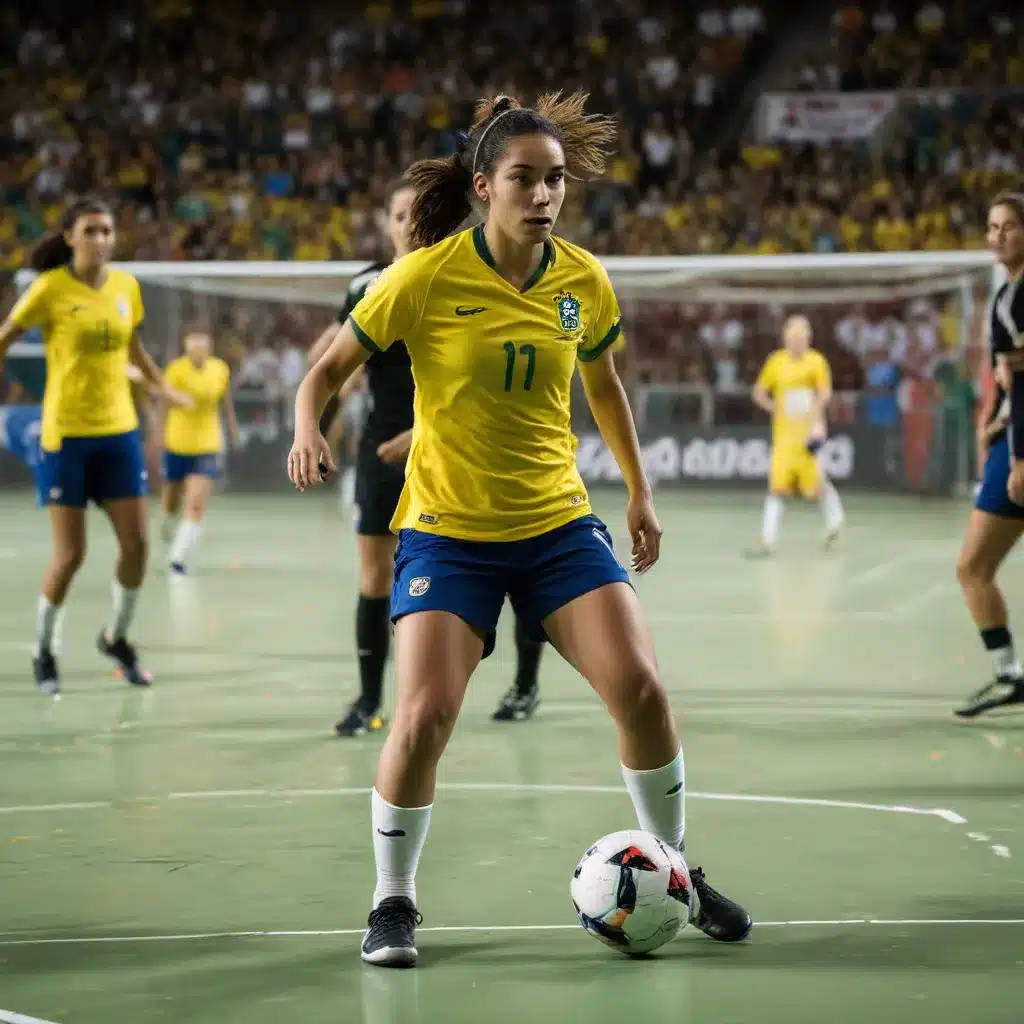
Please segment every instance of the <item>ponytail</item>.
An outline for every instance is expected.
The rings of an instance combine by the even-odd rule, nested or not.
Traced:
[[[73,255],[73,251],[65,236],[71,232],[80,217],[91,214],[112,215],[111,207],[104,201],[96,197],[86,197],[73,202],[63,214],[59,227],[55,230],[48,233],[39,241],[30,254],[28,264],[31,269],[41,273],[69,264]]]
[[[30,254],[28,263],[30,268],[40,273],[55,269],[70,263],[72,256],[72,249],[66,241],[62,232],[58,230],[47,233],[36,245]]]
[[[405,175],[416,193],[411,212],[412,225],[411,243],[415,248],[434,245],[456,230],[472,211],[470,192],[472,185],[472,174],[464,161],[464,146],[460,146],[459,151],[446,158],[420,160],[411,166]]]
[[[511,138],[529,135],[545,135],[557,141],[564,151],[567,175],[586,181],[603,175],[609,149],[616,136],[615,122],[609,117],[585,113],[586,93],[578,91],[563,99],[559,92],[540,96],[535,109],[524,108],[514,97],[503,94],[477,103],[473,126],[468,134],[459,133],[459,150],[451,157],[418,161],[405,174],[417,194],[412,207],[412,242],[416,247],[436,244],[456,230],[473,211],[473,179],[476,172],[492,175]]]

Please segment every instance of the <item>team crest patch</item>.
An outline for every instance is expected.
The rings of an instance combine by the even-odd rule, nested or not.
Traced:
[[[579,299],[569,292],[561,292],[555,297],[555,301],[561,328],[564,332],[573,333],[579,331],[581,326],[581,304]]]
[[[122,318],[127,319],[130,313],[130,309],[127,300],[123,298],[119,298],[117,301],[117,308]]]
[[[411,580],[409,586],[409,596],[414,597],[422,597],[428,590],[431,582],[430,577],[416,577]]]

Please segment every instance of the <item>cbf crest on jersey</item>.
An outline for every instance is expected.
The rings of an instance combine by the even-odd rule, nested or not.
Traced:
[[[555,296],[555,302],[561,329],[568,333],[577,333],[581,327],[581,304],[579,299],[570,292],[564,291]]]
[[[123,297],[119,297],[116,302],[117,309],[123,319],[128,319],[130,315],[130,306],[128,300]]]

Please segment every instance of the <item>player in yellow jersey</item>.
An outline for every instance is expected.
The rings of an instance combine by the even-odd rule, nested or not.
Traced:
[[[225,361],[212,355],[212,338],[203,331],[192,331],[184,338],[184,355],[172,361],[164,372],[166,385],[191,399],[187,406],[169,408],[165,415],[162,502],[165,518],[165,535],[170,541],[168,560],[172,580],[186,575],[188,556],[200,538],[205,510],[220,470],[225,438],[221,418],[222,411],[231,444],[238,447],[239,432],[230,385],[230,367]]]
[[[783,346],[767,359],[754,386],[753,401],[772,416],[772,449],[769,476],[769,492],[765,501],[760,542],[747,553],[752,556],[769,555],[775,550],[782,518],[784,498],[796,490],[807,499],[819,498],[825,522],[827,547],[835,542],[844,520],[844,512],[837,490],[821,467],[821,449],[826,437],[826,409],[832,394],[830,367],[824,356],[811,348],[812,330],[806,315],[793,314],[784,322],[782,336]]]
[[[40,463],[37,476],[40,502],[49,508],[54,547],[38,606],[34,674],[41,691],[56,696],[60,688],[54,641],[67,591],[85,556],[87,503],[91,501],[105,508],[120,546],[113,589],[113,610],[109,624],[99,635],[98,648],[115,663],[129,684],[147,686],[151,680],[125,636],[132,621],[147,562],[147,475],[127,368],[129,361],[138,367],[152,388],[165,390],[160,372],[142,346],[138,334],[144,316],[140,288],[134,277],[108,265],[115,247],[115,226],[109,207],[102,201],[84,198],[67,209],[57,233],[44,239],[33,253],[32,266],[41,273],[17,303],[0,329],[0,360],[20,333],[36,326],[44,333],[47,376],[42,406]]]
[[[405,966],[416,963],[416,868],[428,829],[438,764],[458,715],[471,674],[492,648],[495,626],[506,595],[523,622],[550,642],[591,683],[616,721],[623,776],[641,826],[681,851],[684,831],[684,774],[682,749],[641,608],[604,524],[594,516],[575,461],[576,442],[570,430],[570,385],[577,367],[597,423],[620,468],[629,493],[626,517],[635,571],[645,573],[659,558],[661,533],[626,397],[609,349],[620,333],[620,311],[607,274],[592,254],[550,234],[564,198],[566,175],[587,180],[601,174],[615,125],[604,117],[584,114],[585,95],[542,97],[532,110],[505,96],[480,104],[472,132],[450,158],[421,161],[407,172],[417,192],[412,214],[415,250],[382,272],[299,388],[289,478],[302,491],[334,466],[317,422],[328,399],[371,354],[404,340],[415,377],[415,415],[405,485],[391,526],[399,534],[391,608],[396,644],[396,705],[394,721],[381,754],[370,808],[378,878],[361,954],[372,965]],[[751,927],[747,912],[711,889],[698,868],[687,893],[696,926],[718,940],[741,940]],[[483,208],[486,223],[452,235],[475,207]]]

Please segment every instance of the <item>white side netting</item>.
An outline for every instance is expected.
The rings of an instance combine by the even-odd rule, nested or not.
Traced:
[[[816,344],[830,357],[837,396],[833,416],[857,418],[872,364],[887,360],[900,371],[900,403],[942,401],[941,388],[934,382],[951,361],[976,376],[984,340],[983,322],[993,273],[990,258],[982,252],[740,257],[612,257],[604,260],[620,299],[629,343],[620,363],[642,433],[666,431],[683,424],[723,425],[749,423],[753,415],[748,393],[760,364],[777,342],[782,321],[789,312],[806,312],[814,325]],[[161,362],[177,353],[184,330],[195,325],[213,332],[218,351],[233,364],[241,416],[250,427],[274,433],[287,418],[290,395],[303,368],[300,355],[335,315],[344,298],[347,281],[364,267],[359,263],[125,264],[142,282],[147,309],[146,340]],[[579,393],[573,409],[577,431],[592,426]]]

